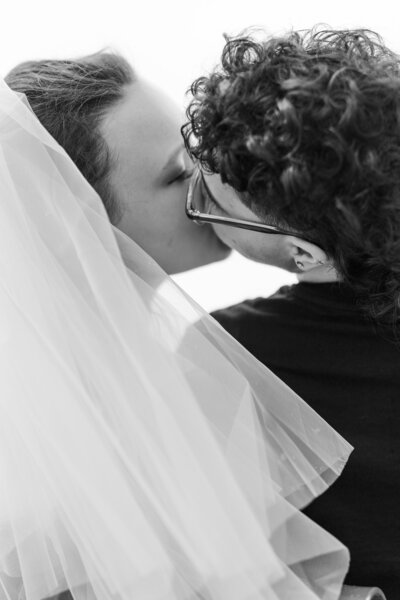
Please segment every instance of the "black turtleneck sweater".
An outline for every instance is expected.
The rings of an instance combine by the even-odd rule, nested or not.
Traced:
[[[345,544],[351,552],[351,565],[346,584],[381,587],[389,600],[400,599],[400,349],[383,334],[378,332],[362,315],[351,292],[339,283],[312,284],[303,282],[295,285],[283,287],[271,297],[251,300],[213,313],[214,318],[254,355],[293,389],[355,448],[341,477],[320,497],[315,500],[304,512]]]

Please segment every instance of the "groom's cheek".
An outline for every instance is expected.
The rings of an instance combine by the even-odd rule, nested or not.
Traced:
[[[218,225],[212,224],[212,228],[215,234],[219,240],[221,244],[232,249],[236,250],[241,251],[241,248],[245,245],[239,230],[228,226]]]

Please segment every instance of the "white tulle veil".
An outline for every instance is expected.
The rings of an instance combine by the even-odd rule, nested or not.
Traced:
[[[212,600],[337,599],[348,564],[347,549],[298,510],[327,488],[340,473],[352,448],[281,381],[255,359],[188,297],[136,244],[110,225],[101,201],[59,145],[40,125],[23,96],[16,95],[1,81],[0,94],[0,580],[0,600],[39,600],[67,592],[77,600],[184,600],[197,597]]]

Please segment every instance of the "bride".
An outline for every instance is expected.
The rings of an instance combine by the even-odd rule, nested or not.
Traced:
[[[215,235],[211,227],[198,227],[187,219],[184,209],[187,186],[193,167],[191,160],[185,151],[180,131],[184,118],[180,111],[165,93],[138,75],[122,56],[104,52],[78,60],[46,60],[26,62],[16,66],[5,78],[10,88],[25,95],[36,115],[47,130],[65,150],[102,199],[111,222],[148,252],[167,273],[176,273],[225,258],[231,252]]]
[[[226,251],[198,227],[181,222],[177,209],[191,169],[183,153],[170,159],[185,168],[171,182],[170,161],[159,170],[158,153],[170,131],[165,117],[154,130],[146,115],[151,106],[148,88],[134,100],[134,82],[130,91],[138,112],[132,116],[124,98],[99,107],[95,95],[55,121],[38,109],[39,88],[29,96],[0,83],[0,300],[1,304],[0,455],[0,600],[40,600],[59,595],[81,600],[179,600],[197,598],[216,600],[337,600],[348,565],[348,552],[341,544],[298,510],[324,491],[340,473],[352,448],[275,376],[245,350],[168,278],[166,272],[215,259]],[[75,127],[64,152],[62,123]],[[78,123],[82,113],[99,110],[96,119]],[[66,98],[56,92],[51,101],[59,107]],[[41,123],[48,118],[55,128],[51,135]],[[159,144],[152,148],[151,135],[160,135]],[[73,140],[80,149],[74,157]]]

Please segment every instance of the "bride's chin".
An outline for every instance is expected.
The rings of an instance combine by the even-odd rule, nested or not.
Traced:
[[[218,244],[221,257],[219,260],[223,260],[227,258],[231,253],[232,253],[233,249],[226,245],[220,240],[218,240],[217,243]]]
[[[195,235],[186,239],[179,248],[175,247],[175,252],[169,257],[171,264],[167,265],[165,263],[166,259],[165,255],[160,263],[168,274],[177,274],[224,260],[230,255],[231,249],[222,242],[215,234],[211,227],[201,229],[201,235]]]
[[[216,233],[212,227],[208,225],[207,230],[208,237],[207,242],[207,249],[210,254],[216,257],[210,262],[215,262],[226,259],[232,252],[232,248],[226,245]]]

